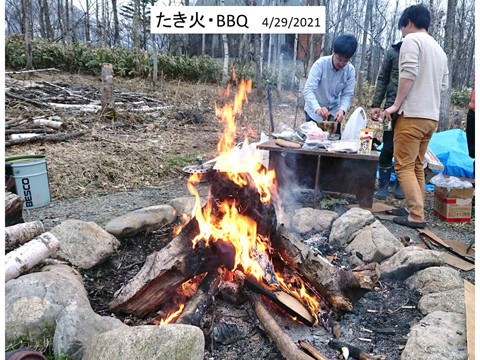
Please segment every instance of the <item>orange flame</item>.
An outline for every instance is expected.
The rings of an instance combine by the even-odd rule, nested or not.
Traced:
[[[178,310],[174,312],[171,312],[165,319],[161,319],[159,325],[165,325],[170,323],[178,317],[179,317],[183,310],[185,306],[185,304],[181,304]]]
[[[198,221],[199,232],[192,241],[193,248],[202,240],[207,247],[211,242],[223,241],[228,242],[235,248],[235,258],[234,269],[241,268],[244,273],[253,275],[257,280],[262,281],[264,274],[264,270],[257,260],[259,254],[266,254],[267,258],[270,245],[268,240],[257,234],[257,223],[252,219],[241,213],[235,200],[227,200],[215,204],[218,214],[213,213],[213,200],[210,198],[202,209],[198,192],[195,186],[200,180],[198,174],[192,174],[187,183],[190,193],[196,197],[196,203],[191,215]],[[245,138],[242,149],[235,146],[237,132],[235,116],[242,113],[242,103],[247,101],[247,94],[252,90],[252,82],[241,80],[232,104],[227,104],[222,107],[215,105],[216,115],[225,126],[217,147],[219,154],[214,168],[225,175],[238,186],[244,187],[251,183],[255,188],[264,204],[269,204],[276,195],[277,187],[276,175],[273,170],[269,171],[262,166],[262,158],[260,154],[249,148],[247,136]],[[318,307],[318,303],[315,298],[307,294],[302,281],[301,289],[295,289],[279,277],[281,286],[285,291],[308,305],[315,318]],[[229,84],[224,95],[228,97],[230,90]]]

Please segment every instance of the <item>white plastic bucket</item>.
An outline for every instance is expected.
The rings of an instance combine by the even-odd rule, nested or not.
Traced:
[[[44,156],[40,155],[27,155],[23,156],[19,156],[6,158],[6,167],[7,175],[10,171],[15,181],[16,193],[25,199],[24,206],[23,204],[24,209],[31,209],[41,207],[50,204],[51,200],[50,194],[46,160]]]

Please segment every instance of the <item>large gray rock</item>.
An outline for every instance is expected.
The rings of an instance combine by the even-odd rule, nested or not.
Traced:
[[[420,271],[406,280],[406,284],[411,288],[416,289],[419,293],[424,294],[435,293],[464,287],[464,282],[458,271],[452,268],[444,266],[439,267],[430,267],[421,271]]]
[[[185,215],[191,216],[194,207],[196,202],[196,198],[193,196],[187,196],[185,197],[181,197],[173,199],[168,202],[168,205],[172,206],[176,212],[177,216],[181,216],[183,214],[187,214]],[[204,206],[206,201],[202,198],[200,198],[200,206]]]
[[[80,308],[70,305],[60,314],[56,326],[53,342],[53,347],[56,357],[66,356],[70,359],[77,360],[81,360],[83,356],[84,350],[89,343],[99,335],[105,332],[122,327],[127,328],[128,326],[124,324],[119,320],[115,318],[106,316],[101,316],[97,314],[92,310],[87,308]]]
[[[368,263],[373,262],[380,262],[390,257],[403,248],[402,244],[387,228],[377,220],[369,226],[364,228],[358,233],[345,249],[352,254],[360,253],[363,261]]]
[[[440,292],[427,294],[420,299],[418,304],[418,308],[424,316],[425,315],[437,311],[454,312],[462,314],[465,314],[466,311],[465,306],[465,291],[464,287]]]
[[[412,275],[416,272],[432,266],[441,266],[445,264],[442,253],[437,251],[422,249],[414,246],[410,246],[401,249],[394,255],[380,264],[381,279],[394,279],[403,280]]]
[[[43,341],[43,331],[46,326],[54,327],[60,313],[68,306],[91,309],[87,294],[80,276],[77,271],[66,265],[45,266],[41,272],[31,273],[9,281],[5,285],[5,335],[7,344],[20,337],[26,337],[36,341]]]
[[[342,246],[348,244],[352,240],[355,233],[360,230],[365,226],[371,224],[376,220],[370,211],[359,208],[352,208],[334,221],[332,227],[329,239],[329,242],[334,245]]]
[[[169,205],[160,205],[139,209],[133,211],[113,219],[106,224],[105,230],[118,238],[130,237],[146,231],[155,231],[171,223],[175,220],[177,214],[174,208]]]
[[[61,258],[67,260],[72,264],[83,269],[89,269],[95,266],[109,258],[113,252],[119,248],[121,244],[116,238],[104,230],[94,222],[86,222],[78,220],[67,220],[50,230],[56,236],[60,243],[60,248],[53,257]]]
[[[334,212],[326,210],[321,210],[310,208],[303,208],[296,211],[293,218],[292,227],[295,231],[302,235],[303,235],[312,231],[319,232],[329,231],[334,220],[338,218],[338,214]]]
[[[192,360],[202,360],[204,357],[204,348],[205,342],[203,333],[200,328],[188,325],[173,325],[159,326],[147,325],[125,328],[119,328],[102,334],[96,337],[85,350],[83,360],[113,359],[132,360],[146,359],[151,360],[161,360],[168,359],[183,360],[187,359]]]
[[[466,321],[465,315],[450,312],[436,311],[426,316],[417,324],[412,327],[410,333],[406,346],[401,356],[401,360],[437,360],[441,359],[456,360],[464,360],[468,358],[467,350]]]

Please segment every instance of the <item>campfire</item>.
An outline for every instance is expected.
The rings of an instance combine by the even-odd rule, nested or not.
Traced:
[[[335,267],[325,259],[315,255],[298,239],[277,221],[277,216],[282,210],[275,172],[262,166],[262,155],[250,145],[246,135],[242,147],[236,146],[236,116],[242,113],[242,108],[252,87],[251,81],[242,81],[237,84],[237,90],[233,101],[222,106],[216,106],[216,113],[224,129],[217,147],[219,155],[216,160],[214,177],[210,181],[210,189],[206,204],[202,208],[199,194],[195,186],[201,181],[201,175],[192,173],[187,183],[190,193],[196,197],[196,205],[189,216],[184,216],[185,224],[175,229],[175,238],[162,250],[148,256],[142,269],[136,276],[116,293],[109,307],[114,311],[144,316],[157,312],[160,307],[170,309],[154,323],[165,324],[172,322],[199,325],[201,318],[210,305],[213,297],[221,289],[230,288],[234,298],[245,296],[252,302],[261,321],[258,307],[278,306],[294,319],[308,326],[323,325],[327,330],[331,330],[331,311],[337,309],[350,312],[355,301],[378,282],[379,273],[374,263],[349,272]],[[225,95],[230,97],[230,85]]]

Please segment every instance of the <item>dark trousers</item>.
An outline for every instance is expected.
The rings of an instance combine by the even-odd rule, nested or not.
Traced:
[[[474,111],[470,109],[469,110],[467,114],[467,119],[466,134],[469,153],[470,158],[475,158],[475,111]]]
[[[390,169],[392,166],[392,161],[394,153],[393,151],[393,147],[394,131],[397,117],[395,114],[392,118],[392,131],[383,131],[383,147],[380,154],[379,159],[379,165],[380,169]]]
[[[311,118],[307,112],[305,110],[306,122],[310,121],[314,121],[316,122],[315,120]],[[336,134],[341,135],[341,123],[340,123],[337,125]]]

